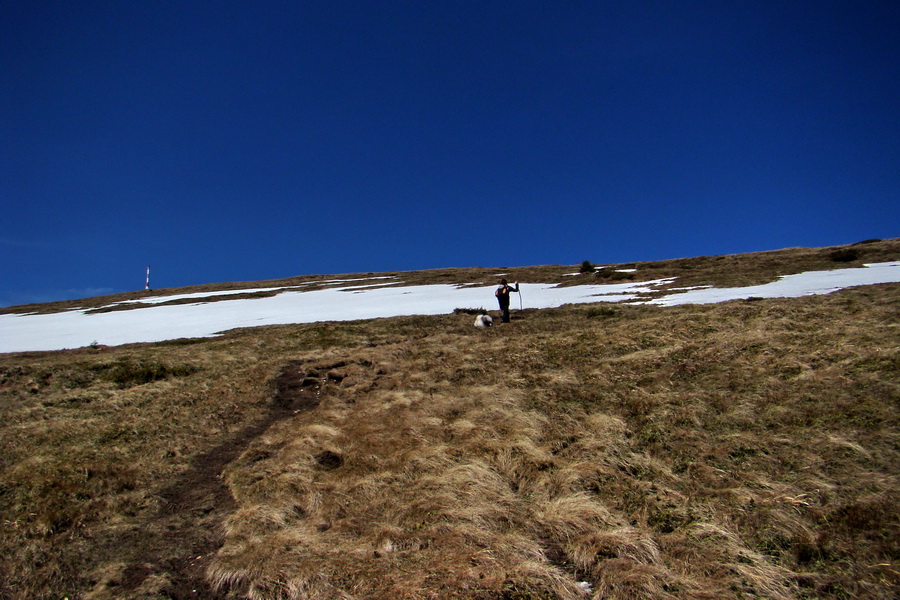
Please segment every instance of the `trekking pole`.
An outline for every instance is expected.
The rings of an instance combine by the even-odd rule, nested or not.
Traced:
[[[517,282],[517,286],[520,300],[520,312],[522,309],[522,298],[521,287]]]

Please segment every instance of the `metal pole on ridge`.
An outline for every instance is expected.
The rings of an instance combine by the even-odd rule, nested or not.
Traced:
[[[149,264],[146,268],[146,270],[145,291],[149,290],[150,267]]]

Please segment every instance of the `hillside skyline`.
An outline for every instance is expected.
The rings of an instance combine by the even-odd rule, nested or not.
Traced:
[[[465,269],[444,272],[440,282],[428,282],[428,272],[412,272],[398,276],[373,275],[368,277],[319,278],[269,287],[244,287],[177,293],[149,292],[118,300],[98,298],[90,307],[57,307],[55,311],[0,314],[0,352],[42,351],[221,336],[238,329],[280,325],[368,320],[403,316],[490,313],[498,310],[493,292],[500,277],[519,278],[518,274],[486,270],[467,277]],[[810,261],[819,268],[773,270],[770,252],[733,257],[731,268],[714,256],[688,259],[688,266],[677,267],[678,260],[661,263],[637,263],[639,268],[598,267],[587,273],[551,269],[536,277],[523,273],[512,307],[517,318],[533,309],[555,308],[566,305],[593,304],[671,307],[686,304],[715,304],[739,299],[788,298],[829,294],[851,287],[900,282],[900,260],[866,260],[865,256],[897,258],[900,240],[889,240],[836,249],[795,250],[782,252],[782,260]],[[741,264],[745,280],[754,284],[715,285],[716,279]],[[720,273],[696,276],[692,272],[703,262]],[[771,274],[760,277],[759,264]],[[849,267],[839,268],[846,261],[855,263]]]

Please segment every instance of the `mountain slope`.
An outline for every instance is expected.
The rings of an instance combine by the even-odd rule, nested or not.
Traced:
[[[0,597],[5,598],[669,598],[891,598],[897,589],[900,558],[898,511],[898,284],[879,284],[801,298],[754,298],[707,305],[597,304],[519,311],[510,326],[478,330],[467,313],[248,328],[215,338],[55,352],[0,355],[0,397],[6,418],[0,426],[0,508],[3,520]],[[728,266],[717,276],[750,285],[763,279],[764,254],[745,257],[683,259],[683,265],[635,265],[637,278],[657,279],[664,268],[711,272],[717,262]],[[828,257],[829,250],[778,251],[777,262],[793,273],[808,271],[810,254]]]

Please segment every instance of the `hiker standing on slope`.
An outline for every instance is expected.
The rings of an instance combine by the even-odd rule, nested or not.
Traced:
[[[495,296],[497,297],[502,315],[502,323],[509,323],[510,319],[509,312],[510,292],[519,292],[518,282],[514,282],[514,288],[509,286],[506,279],[502,279],[501,284],[495,292]]]

